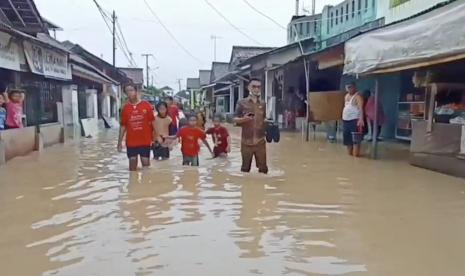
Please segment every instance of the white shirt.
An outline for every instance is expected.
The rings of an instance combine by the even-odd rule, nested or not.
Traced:
[[[358,93],[355,93],[351,98],[347,100],[347,96],[346,98],[345,105],[342,116],[343,120],[346,121],[358,120],[360,117],[361,112],[359,107],[356,101],[356,97],[358,96]]]

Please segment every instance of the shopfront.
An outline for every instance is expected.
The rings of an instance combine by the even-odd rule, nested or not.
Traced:
[[[465,2],[456,1],[410,20],[361,35],[347,42],[345,47],[346,57],[344,70],[346,74],[374,78],[377,97],[380,91],[389,91],[395,85],[398,94],[395,136],[399,139],[411,141],[410,163],[414,165],[465,178],[464,142],[465,128],[465,44],[463,24],[465,20]],[[378,79],[395,76],[399,82],[383,86]]]
[[[68,53],[62,49],[57,48],[34,37],[22,33],[10,28],[6,28],[0,31],[0,80],[2,88],[8,87],[8,91],[13,88],[23,90],[25,94],[25,100],[23,104],[23,120],[24,128],[5,130],[0,133],[0,164],[16,156],[23,155],[35,150],[39,150],[45,146],[52,145],[63,141],[62,106],[62,93],[64,86],[68,85],[71,79],[71,73],[68,61]]]

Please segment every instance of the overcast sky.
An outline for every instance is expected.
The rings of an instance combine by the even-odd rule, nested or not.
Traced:
[[[108,11],[115,10],[129,47],[139,67],[145,67],[145,59],[141,58],[141,53],[153,53],[157,59],[149,59],[151,68],[160,67],[153,72],[156,87],[167,85],[177,89],[177,78],[183,79],[182,84],[184,88],[186,77],[198,77],[198,69],[210,69],[213,58],[213,43],[210,35],[216,35],[222,38],[218,40],[217,61],[229,61],[232,45],[257,46],[252,41],[235,30],[208,6],[204,0],[147,0],[165,24],[177,38],[201,63],[183,52],[157,22],[145,5],[143,0],[98,0],[102,7]],[[35,0],[41,15],[64,29],[56,34],[59,40],[70,40],[84,47],[93,53],[111,62],[112,56],[112,42],[111,35],[92,0]],[[282,46],[286,44],[286,32],[252,10],[241,0],[208,0],[229,19],[244,32],[265,46]],[[283,25],[286,26],[295,11],[295,0],[248,0],[251,4]],[[337,4],[343,0],[317,0],[317,12],[321,11],[325,4]],[[118,48],[117,55],[117,66],[128,66],[128,61]],[[311,0],[301,0],[301,6],[311,10]]]

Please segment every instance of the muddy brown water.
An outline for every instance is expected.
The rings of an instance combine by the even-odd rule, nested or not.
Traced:
[[[116,133],[111,131],[94,140],[85,139],[73,145],[51,147],[40,155],[35,154],[15,159],[0,168],[0,275],[10,276],[23,275],[213,275],[373,275],[377,276],[430,275],[465,276],[465,180],[447,176],[409,166],[405,161],[387,161],[355,160],[346,156],[342,146],[317,142],[304,143],[298,134],[285,134],[280,144],[274,144],[269,147],[270,176],[256,174],[244,175],[239,172],[240,161],[238,138],[234,137],[233,154],[226,160],[208,160],[202,155],[200,169],[183,168],[178,150],[170,161],[154,164],[149,170],[128,174],[125,156],[115,152]]]

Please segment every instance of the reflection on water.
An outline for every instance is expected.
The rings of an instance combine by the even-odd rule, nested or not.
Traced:
[[[125,156],[115,153],[116,132],[109,132],[94,140],[83,140],[76,145],[60,146],[49,149],[44,153],[16,159],[0,169],[0,275],[465,275],[463,252],[465,245],[465,181],[411,167],[402,162],[386,161],[354,160],[344,155],[344,149],[336,145],[313,142],[307,144],[289,133],[279,145],[270,146],[270,176],[239,173],[240,163],[238,140],[234,139],[234,151],[229,159],[208,160],[203,156],[200,169],[180,167],[181,159],[177,152],[172,160],[155,164],[149,170],[128,174]]]

